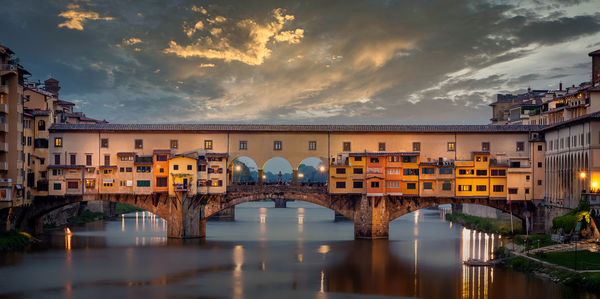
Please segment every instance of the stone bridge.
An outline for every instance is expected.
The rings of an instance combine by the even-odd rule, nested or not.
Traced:
[[[190,195],[179,191],[175,197],[164,194],[141,195],[129,194],[109,194],[42,198],[36,199],[31,206],[5,209],[1,219],[7,219],[7,228],[39,233],[42,229],[42,217],[49,212],[60,207],[82,201],[98,200],[122,203],[138,207],[155,214],[168,222],[168,237],[179,238],[188,238],[205,237],[205,220],[221,211],[242,203],[266,199],[291,199],[313,203],[330,209],[346,217],[354,222],[355,237],[369,239],[388,238],[389,222],[403,215],[425,208],[445,204],[476,204],[495,208],[508,213],[512,209],[513,215],[524,221],[525,204],[521,202],[513,202],[512,207],[505,200],[495,200],[484,197],[427,197],[405,196],[368,196],[364,194],[328,194],[326,186],[270,185],[230,185],[226,194],[202,194]],[[534,204],[528,200],[526,209],[533,214],[535,210]]]
[[[403,215],[425,208],[445,204],[476,204],[495,208],[507,213],[512,209],[513,215],[524,221],[525,204],[521,202],[513,202],[512,207],[504,200],[495,200],[484,197],[431,197],[397,196],[368,196],[364,194],[347,194],[343,195],[329,194],[325,186],[269,185],[230,185],[226,194],[199,194],[191,196],[179,191],[175,197],[164,194],[141,195],[129,194],[110,194],[75,196],[37,198],[31,206],[7,209],[0,211],[2,219],[7,219],[7,229],[14,229],[38,233],[42,231],[42,217],[51,211],[61,207],[81,201],[98,200],[128,204],[153,213],[167,221],[168,225],[168,236],[175,238],[193,238],[206,236],[206,219],[221,211],[241,203],[267,199],[291,199],[309,202],[325,207],[343,215],[354,222],[354,233],[356,238],[376,239],[377,238],[388,238],[389,222]],[[527,210],[534,213],[536,208],[532,202],[527,202]]]

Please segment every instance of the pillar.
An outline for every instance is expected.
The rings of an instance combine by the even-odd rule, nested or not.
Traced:
[[[297,169],[293,169],[293,174],[292,185],[298,185],[298,171]]]
[[[387,239],[389,236],[389,217],[386,205],[386,198],[382,196],[372,196],[362,195],[358,209],[355,212],[354,229],[355,239]]]
[[[167,219],[168,229],[167,236],[170,238],[178,238],[182,239],[191,238],[201,238],[205,237],[206,225],[206,221],[203,216],[203,210],[201,205],[196,206],[191,203],[194,197],[187,196],[186,192],[177,192],[176,198],[169,198],[170,205],[164,208],[169,210],[164,213],[168,215]]]
[[[287,201],[285,200],[287,199],[280,198],[276,198],[274,199],[273,199],[275,203],[275,208],[286,208]]]
[[[222,210],[209,218],[208,220],[221,221],[227,221],[225,222],[235,221],[235,207],[231,207]]]
[[[258,169],[258,174],[257,183],[258,185],[262,185],[263,183],[263,169]]]

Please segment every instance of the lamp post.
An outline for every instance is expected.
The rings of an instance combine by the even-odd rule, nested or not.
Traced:
[[[239,178],[239,173],[241,170],[242,169],[240,165],[238,164],[236,164],[234,168],[234,179],[237,171],[238,175],[238,183],[242,183],[240,182],[241,178]],[[235,184],[235,179],[233,180],[234,182]]]

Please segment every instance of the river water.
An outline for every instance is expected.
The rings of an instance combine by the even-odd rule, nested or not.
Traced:
[[[174,240],[166,238],[166,222],[148,213],[135,213],[109,221],[100,221],[72,228],[71,237],[60,231],[52,231],[42,237],[42,247],[23,253],[7,253],[0,255],[0,297],[111,298],[140,298],[186,297],[215,298],[358,298],[395,296],[430,298],[596,298],[595,296],[518,272],[496,268],[470,268],[462,265],[462,261],[471,257],[487,259],[503,241],[497,236],[472,231],[443,220],[444,210],[422,210],[399,218],[390,224],[390,240],[358,241],[353,240],[353,223],[349,221],[334,222],[334,211],[307,203],[289,201],[287,209],[275,209],[272,202],[255,202],[236,206],[236,222],[207,222],[207,236],[205,240]]]

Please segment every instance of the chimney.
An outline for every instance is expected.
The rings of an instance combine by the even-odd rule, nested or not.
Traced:
[[[600,49],[587,54],[592,58],[592,85],[597,85],[600,81]]]
[[[60,90],[59,81],[53,78],[50,78],[44,81],[44,89],[49,92],[51,93],[58,98],[59,90]]]
[[[562,91],[563,90],[563,86],[561,81],[559,84],[559,91]]]

